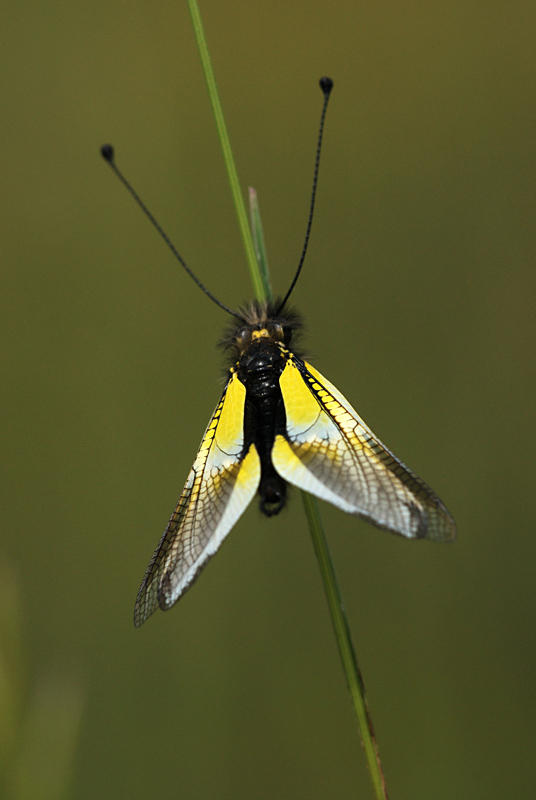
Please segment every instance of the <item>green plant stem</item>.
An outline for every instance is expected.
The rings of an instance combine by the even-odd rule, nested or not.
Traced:
[[[377,800],[388,800],[371,718],[368,708],[362,676],[358,667],[342,596],[329,550],[316,499],[303,491],[302,497],[325,591],[344,671],[354,706],[375,793]],[[231,186],[236,211],[245,247],[256,298],[260,301],[271,299],[272,295],[268,272],[268,266],[256,193],[250,194],[251,219],[257,251],[257,257],[252,235],[248,226],[245,206],[241,192],[214,78],[198,7],[195,0],[188,0],[197,40]]]
[[[377,800],[387,800],[387,793],[371,718],[366,697],[363,679],[359,669],[353,645],[344,602],[328,545],[316,498],[306,492],[302,492],[302,498],[321,575],[344,671],[358,720],[361,737],[365,752],[375,793]]]
[[[187,0],[193,24],[196,39],[220,140],[240,229],[244,245],[246,256],[256,299],[261,301],[265,298],[266,294],[258,267],[253,240],[250,229],[236,169],[217,88],[198,6],[196,0]]]
[[[249,200],[251,228],[260,275],[262,282],[264,295],[269,302],[272,302],[273,296],[269,273],[269,269],[261,218],[256,189],[249,187]]]

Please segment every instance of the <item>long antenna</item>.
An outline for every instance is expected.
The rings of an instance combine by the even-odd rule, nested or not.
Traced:
[[[113,171],[129,192],[135,201],[157,231],[168,247],[187,273],[204,293],[218,306],[232,316],[242,319],[240,316],[214,296],[189,267],[177,250],[167,235],[148,209],[132,186],[124,176],[117,166],[114,159],[114,150],[111,145],[107,144],[102,146],[100,151],[103,158],[110,166]]]
[[[320,87],[324,95],[324,101],[321,116],[316,154],[313,182],[310,207],[309,215],[304,244],[299,264],[289,289],[278,309],[277,313],[279,314],[286,304],[296,284],[302,268],[306,254],[312,225],[315,203],[318,176],[323,134],[325,118],[330,94],[333,87],[333,81],[328,77],[322,77],[319,82]]]

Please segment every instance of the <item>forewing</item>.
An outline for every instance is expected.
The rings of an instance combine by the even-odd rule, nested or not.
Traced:
[[[447,509],[428,485],[394,456],[372,432],[340,392],[307,363],[291,356],[281,376],[280,382],[286,415],[287,434],[276,436],[271,458],[278,473],[290,483],[336,505],[345,511],[358,515],[379,526],[408,537],[425,537],[440,541],[450,541],[456,537],[455,523]]]
[[[198,453],[176,508],[148,567],[137,597],[135,612],[135,626],[141,625],[159,605],[164,610],[171,607],[192,583],[251,501],[260,483],[260,460],[254,444],[244,456],[244,434],[243,430],[245,387],[233,373],[205,433]]]

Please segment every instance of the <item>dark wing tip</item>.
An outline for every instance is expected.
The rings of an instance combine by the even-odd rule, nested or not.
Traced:
[[[451,514],[441,501],[437,500],[432,506],[429,505],[427,509],[428,523],[427,530],[425,534],[426,538],[434,541],[447,543],[455,541],[457,537],[457,529],[456,524]]]
[[[158,606],[158,602],[155,588],[148,586],[147,576],[142,583],[137,596],[134,612],[134,624],[137,629],[152,615]]]

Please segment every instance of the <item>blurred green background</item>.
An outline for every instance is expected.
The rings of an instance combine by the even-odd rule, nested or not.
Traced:
[[[5,780],[17,797],[241,799],[373,797],[298,495],[278,519],[264,520],[253,503],[193,589],[169,615],[158,613],[137,632],[132,625],[133,604],[144,571],[178,496],[221,387],[221,355],[213,346],[227,320],[184,275],[98,154],[102,142],[115,144],[117,160],[199,277],[226,303],[236,306],[252,294],[186,2],[30,2],[3,4],[1,67],[2,428],[1,659]],[[390,794],[397,800],[524,798],[534,796],[535,700],[535,510],[531,460],[534,451],[535,101],[534,3],[522,2],[300,2],[203,0],[201,9],[241,181],[258,189],[274,287],[284,292],[299,258],[307,215],[323,73],[336,81],[327,122],[316,218],[306,267],[293,299],[308,321],[307,347],[314,364],[343,391],[376,433],[438,492],[457,520],[460,538],[452,547],[401,540],[327,506],[322,507],[362,666]],[[54,791],[27,784],[22,753],[62,772]],[[55,735],[68,755],[53,755]]]

